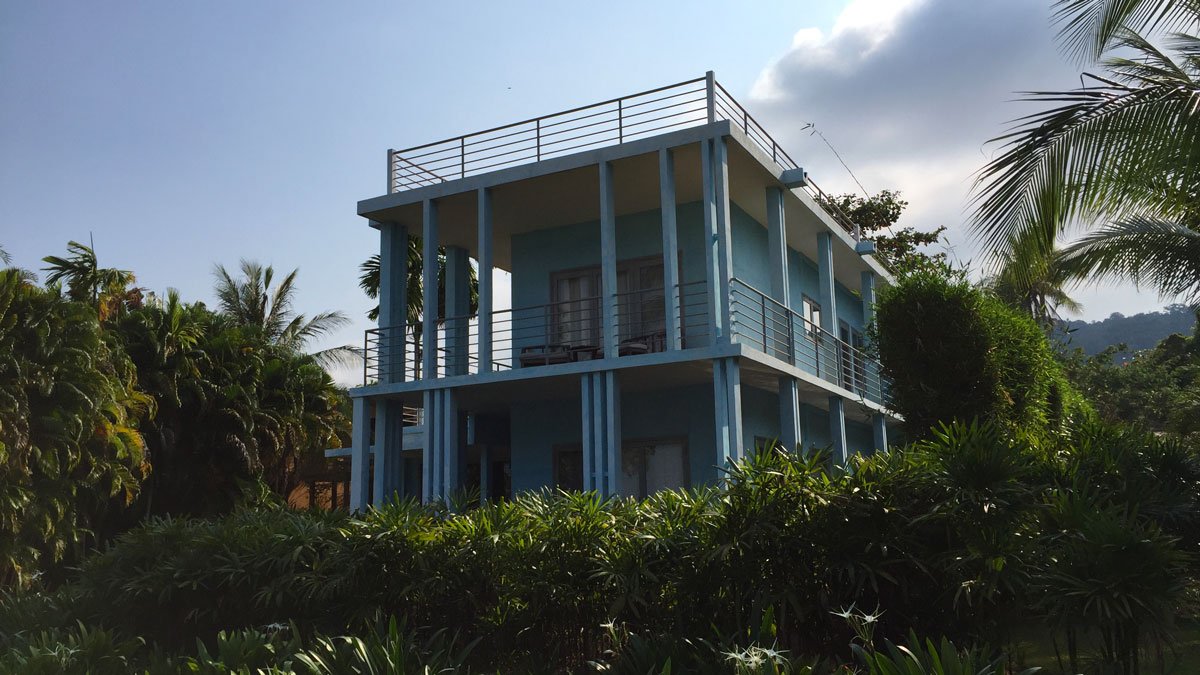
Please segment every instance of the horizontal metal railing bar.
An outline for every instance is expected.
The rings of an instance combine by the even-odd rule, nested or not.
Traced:
[[[625,105],[623,109],[628,110],[658,102],[682,96],[705,92],[707,87],[696,88],[672,93],[665,96],[654,98]]]
[[[396,152],[408,152],[433,146],[456,141],[465,138],[502,130],[526,124],[532,123],[614,103],[625,100],[659,92],[678,87],[684,86],[698,82],[705,81],[706,77],[700,77],[628,95],[549,114],[491,128],[469,134],[457,136],[433,142],[398,150]]]

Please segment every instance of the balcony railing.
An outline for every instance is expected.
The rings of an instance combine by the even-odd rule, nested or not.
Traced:
[[[731,284],[731,320],[734,339],[857,394],[867,400],[886,405],[891,384],[880,374],[880,364],[863,351],[803,318],[800,314],[735,277]]]
[[[544,116],[404,149],[388,151],[389,193],[404,191],[600,147],[622,143],[671,130],[693,127],[724,120],[737,127],[782,169],[800,168],[766,130],[710,73],[702,77]],[[857,238],[857,229],[851,220],[810,180],[805,187],[833,219]]]
[[[731,280],[731,338],[876,403],[887,404],[890,386],[876,361],[863,351],[803,318],[800,314],[737,278]],[[589,297],[493,312],[492,370],[530,368],[604,358],[601,298]],[[422,373],[423,349],[402,326],[366,330],[364,384],[480,373],[477,316],[452,316],[439,320],[437,356],[432,374]],[[619,357],[663,351],[666,347],[666,325],[663,319],[663,288],[633,290],[615,294]],[[705,281],[677,285],[681,349],[710,346],[712,332]],[[405,358],[401,377],[399,355],[402,349]]]

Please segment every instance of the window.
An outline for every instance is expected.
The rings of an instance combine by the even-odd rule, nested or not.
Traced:
[[[802,296],[802,316],[805,322],[804,328],[806,335],[816,338],[821,321],[821,311],[820,304],[808,296]]]
[[[666,489],[687,488],[690,484],[690,475],[685,444],[681,439],[670,440],[628,441],[623,444],[621,455],[619,485],[621,495],[642,498]],[[557,447],[554,452],[554,481],[556,486],[565,490],[582,491],[584,472],[582,449],[577,445]]]
[[[661,490],[687,487],[689,482],[684,442],[678,441],[627,442],[622,449],[620,485],[620,491],[622,495],[644,498]]]
[[[864,336],[860,330],[851,328],[846,322],[839,322],[840,353],[840,383],[845,388],[863,395],[865,388],[865,359],[862,351],[865,345]]]
[[[617,318],[619,341],[645,337],[651,351],[661,351],[665,338],[665,313],[663,279],[663,266],[661,258],[655,256],[619,262],[617,270]],[[555,273],[552,278],[552,312],[550,342],[577,347],[599,347],[602,340],[602,320],[600,297],[602,293],[602,280],[599,266]]]

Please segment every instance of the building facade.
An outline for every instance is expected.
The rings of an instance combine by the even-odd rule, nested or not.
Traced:
[[[381,235],[380,327],[367,332],[364,385],[353,390],[353,447],[332,452],[352,458],[351,507],[360,508],[398,496],[440,501],[462,488],[477,488],[485,499],[550,486],[640,497],[658,490],[716,482],[724,466],[767,442],[793,449],[832,448],[836,459],[887,446],[887,384],[863,349],[876,287],[890,278],[845,216],[824,206],[815,184],[709,73],[703,78],[402,151],[388,151],[388,194],[359,202],[358,211]],[[439,259],[445,263],[421,267],[423,315],[409,317],[410,261]],[[496,270],[508,273],[509,298],[496,294]],[[414,239],[420,240],[421,256],[409,258]]]

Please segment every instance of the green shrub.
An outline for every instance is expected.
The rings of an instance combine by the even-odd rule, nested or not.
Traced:
[[[922,438],[939,423],[976,420],[997,421],[1008,430],[1063,430],[1084,411],[1082,399],[1071,389],[1042,330],[1031,318],[1021,315],[962,279],[953,279],[930,271],[918,271],[881,290],[876,309],[875,341],[884,374],[891,379],[891,406],[904,417],[906,430],[912,438]]]
[[[405,668],[459,654],[471,665],[508,672],[583,669],[588,661],[645,665],[681,667],[717,649],[781,671],[808,665],[807,654],[850,660],[854,630],[829,616],[847,606],[878,607],[873,624],[881,645],[904,643],[910,632],[966,644],[1006,644],[1016,629],[1038,621],[1056,635],[1107,639],[1116,646],[1102,657],[1112,663],[1170,635],[1173,612],[1192,573],[1200,528],[1200,467],[1193,452],[1179,443],[1089,421],[1062,435],[1012,434],[997,422],[939,425],[926,439],[899,450],[853,459],[845,469],[827,470],[824,458],[764,450],[732,468],[723,487],[660,493],[645,500],[602,500],[592,494],[541,492],[462,512],[404,502],[358,517],[337,513],[248,508],[218,520],[151,520],[84,563],[71,583],[52,594],[13,596],[0,603],[0,649],[30,655],[28,635],[75,630],[76,621],[122,640],[141,638],[147,651],[240,669],[286,662],[291,651],[331,665],[353,658],[399,659],[397,649],[414,655]],[[393,615],[407,627],[386,647],[384,624]],[[265,627],[295,625],[284,633]]]

